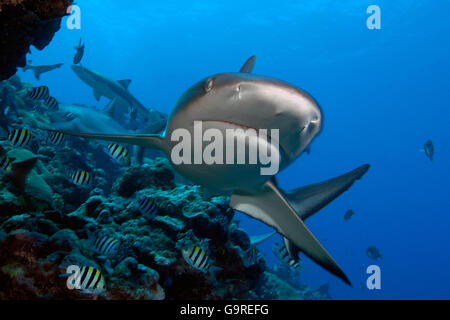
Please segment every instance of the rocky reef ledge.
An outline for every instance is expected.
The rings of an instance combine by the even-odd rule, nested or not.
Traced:
[[[0,0],[0,81],[7,79],[16,73],[18,67],[24,67],[26,63],[26,55],[31,45],[35,46],[39,50],[44,49],[50,42],[55,34],[60,28],[61,18],[66,15],[67,8],[72,4],[73,0]]]

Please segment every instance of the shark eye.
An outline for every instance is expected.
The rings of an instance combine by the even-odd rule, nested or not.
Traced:
[[[205,84],[204,89],[206,93],[210,92],[214,86],[214,78],[211,78],[207,80]]]

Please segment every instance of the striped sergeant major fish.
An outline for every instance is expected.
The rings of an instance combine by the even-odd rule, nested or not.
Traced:
[[[60,132],[50,132],[47,138],[47,142],[48,142],[55,145],[60,145],[64,142],[65,138],[65,134],[64,134]]]
[[[300,270],[302,269],[300,265],[299,264],[299,258],[295,259],[290,256],[285,246],[282,245],[276,242],[273,246],[273,251],[277,258],[282,262],[289,267],[295,269]]]
[[[53,111],[55,111],[59,110],[59,104],[58,102],[54,97],[50,96],[45,99],[45,103],[48,108]]]
[[[26,146],[30,143],[31,139],[31,131],[27,129],[16,129],[10,132],[7,139],[8,139],[11,145],[18,147],[22,147]]]
[[[95,242],[94,245],[94,250],[98,253],[104,257],[110,256],[116,254],[120,246],[120,242],[116,239],[111,237],[105,236],[102,237],[98,237]]]
[[[130,158],[128,150],[124,147],[118,144],[115,144],[111,143],[107,145],[107,151],[110,156],[114,159],[121,164],[128,165],[130,164]]]
[[[12,171],[13,167],[12,160],[7,157],[3,155],[4,156],[0,156],[0,169],[8,173]]]
[[[140,198],[139,198],[137,202],[138,202],[139,211],[142,213],[145,218],[149,220],[154,218],[158,211],[158,207],[152,197],[142,197]]]
[[[106,283],[101,271],[95,268],[85,266],[81,267],[74,265],[72,265],[67,268],[67,273],[59,276],[62,277],[68,277],[67,282],[67,287],[71,290],[76,289],[81,291],[81,293],[87,294],[98,295],[102,294],[106,292]]]
[[[83,170],[77,170],[73,172],[72,173],[70,176],[73,182],[78,185],[89,185],[92,179],[92,178],[91,174]]]
[[[193,246],[182,250],[182,255],[185,261],[192,267],[203,272],[208,272],[211,266],[211,262],[208,254],[204,253],[206,252],[198,246]]]
[[[46,86],[39,86],[41,87],[30,88],[27,92],[26,96],[32,99],[33,100],[46,100],[49,96],[49,88]]]

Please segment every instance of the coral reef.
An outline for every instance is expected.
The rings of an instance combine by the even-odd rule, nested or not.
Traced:
[[[0,55],[0,81],[9,78],[17,72],[17,66],[24,67],[26,63],[26,55],[31,45],[35,46],[38,50],[44,49],[51,41],[55,33],[60,29],[61,17],[65,16],[68,7],[72,4],[72,0],[47,0],[43,1],[33,0],[0,0],[0,45],[2,49]]]

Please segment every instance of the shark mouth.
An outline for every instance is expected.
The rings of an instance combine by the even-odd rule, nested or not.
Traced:
[[[220,120],[199,120],[205,123],[220,123],[229,125],[238,128],[245,130],[253,130],[258,133],[260,129],[258,129],[244,125],[235,122]],[[267,129],[267,136],[269,141],[275,141],[281,150],[282,154],[286,156],[287,156],[291,155],[287,152],[287,150],[280,142],[280,141],[272,137],[270,133],[270,129]],[[301,131],[305,130],[304,129],[303,127]]]

